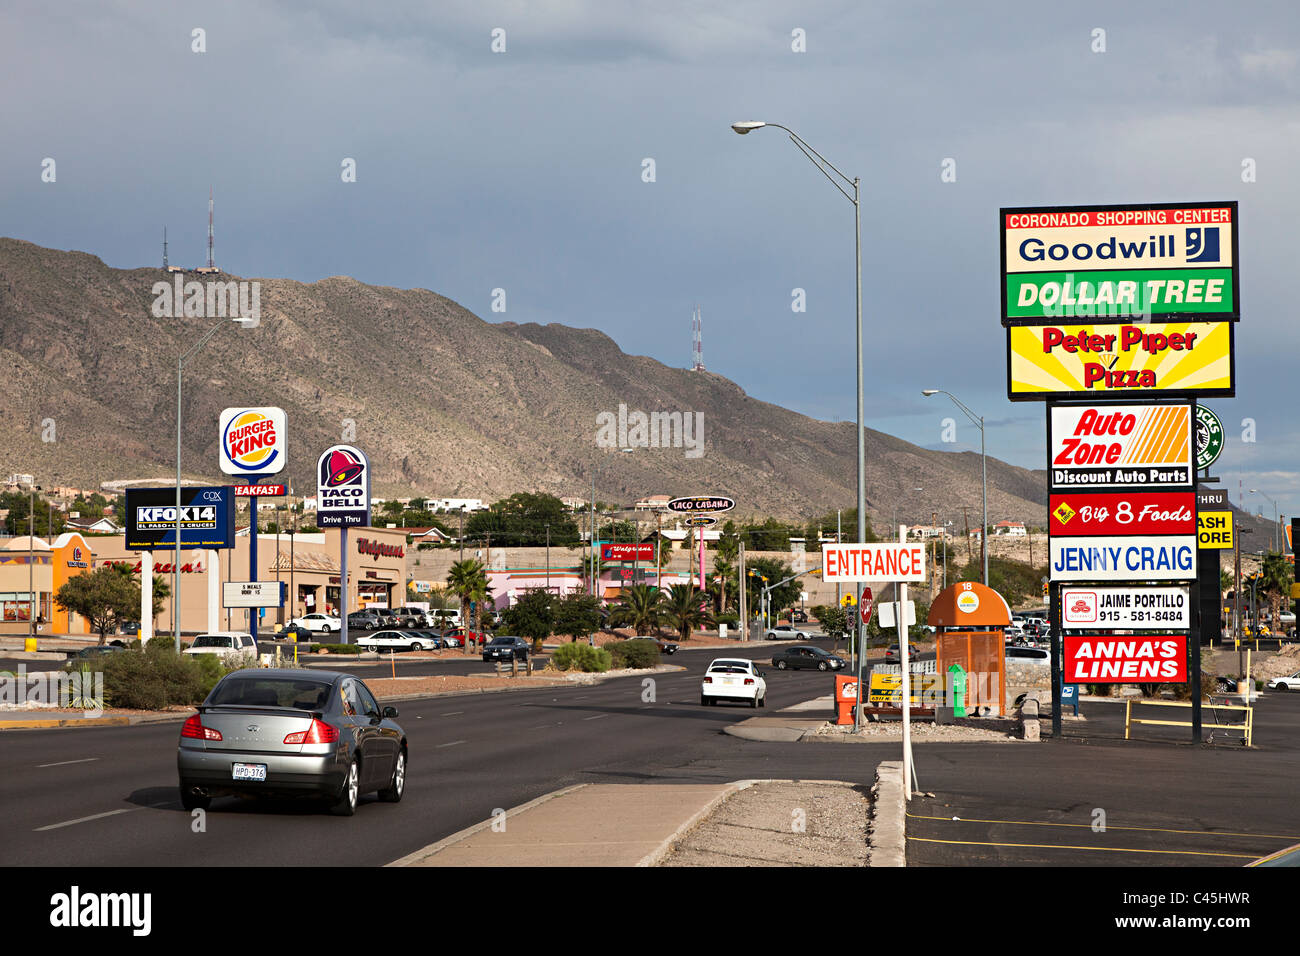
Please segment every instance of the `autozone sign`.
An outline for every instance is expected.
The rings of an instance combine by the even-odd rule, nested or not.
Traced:
[[[920,582],[926,580],[926,546],[922,544],[892,543],[868,544],[823,544],[823,580],[827,582],[868,582],[881,581]]]
[[[1049,503],[1049,531],[1050,535],[1195,534],[1197,529],[1195,492],[1084,493],[1076,492],[1050,495]]]
[[[1190,629],[1190,591],[1185,587],[1067,587],[1061,590],[1063,628],[1069,630],[1111,628],[1127,630]]]
[[[1003,324],[1046,324],[1066,318],[1148,318],[1180,315],[1234,320],[1239,317],[1238,300],[1236,202],[1157,205],[1001,209]]]
[[[1197,540],[1195,534],[1171,536],[1081,537],[1053,537],[1049,538],[1050,558],[1050,576],[1053,581],[1129,581],[1184,580],[1195,579]]]
[[[1192,488],[1194,483],[1191,406],[1186,404],[1154,404],[1146,405],[1056,405],[1050,406],[1048,446],[1051,490],[1085,487],[1167,486]]]
[[[1114,682],[1185,683],[1187,679],[1185,654],[1187,638],[1173,635],[1131,636],[1092,636],[1064,635],[1064,682],[1069,683],[1109,683]]]

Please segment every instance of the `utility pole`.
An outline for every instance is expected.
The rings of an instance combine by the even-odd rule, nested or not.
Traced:
[[[1243,678],[1245,674],[1243,652],[1241,646],[1241,584],[1240,537],[1241,527],[1234,518],[1234,613],[1233,617],[1234,633],[1234,638],[1237,643],[1239,655],[1239,673]]]
[[[464,519],[465,509],[463,505],[459,510],[459,531],[460,561],[464,561]]]
[[[744,539],[742,535],[739,540],[738,556],[739,566],[739,578],[740,636],[742,642],[748,642],[748,612],[747,587]]]

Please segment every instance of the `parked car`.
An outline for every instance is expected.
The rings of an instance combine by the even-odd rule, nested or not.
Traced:
[[[792,625],[786,624],[780,624],[768,629],[765,633],[765,640],[811,640],[812,636],[809,632],[796,628]]]
[[[781,670],[790,669],[816,669],[821,671],[840,670],[847,666],[847,661],[818,647],[795,645],[776,651],[772,658],[772,665]]]
[[[386,626],[386,618],[373,609],[365,609],[348,614],[348,624],[349,630],[376,630]]]
[[[78,669],[82,666],[125,651],[126,647],[119,641],[101,646],[94,646],[83,648],[71,655],[64,666],[64,670],[72,671]]]
[[[662,638],[655,638],[661,653],[667,655],[675,654],[679,647],[677,643],[671,642]]]
[[[1300,690],[1300,671],[1292,674],[1271,679],[1265,685],[1267,689],[1282,691],[1296,690]]]
[[[284,640],[310,643],[315,641],[316,634],[308,628],[299,624],[291,623],[276,636],[280,639]]]
[[[494,637],[482,650],[482,660],[486,662],[492,661],[517,659],[523,661],[527,660],[532,643],[522,637],[512,636]]]
[[[244,655],[258,656],[258,648],[256,643],[248,632],[212,632],[197,635],[193,642],[183,653],[187,655],[214,654],[229,658]]]
[[[358,646],[377,651],[388,650],[392,651],[401,650],[418,651],[435,646],[428,638],[420,635],[413,631],[385,629],[380,631],[370,632],[358,637],[355,642]]]
[[[188,810],[208,807],[215,796],[303,795],[326,798],[334,814],[352,816],[363,793],[378,791],[380,801],[401,801],[406,777],[407,739],[393,706],[381,708],[362,680],[344,673],[295,669],[249,669],[234,672],[222,678],[182,728],[178,746],[177,763],[181,803]]]
[[[805,610],[797,609],[791,612],[790,619],[793,624],[808,623],[808,616]]]
[[[458,626],[462,623],[461,616],[461,612],[459,608],[432,609],[430,614],[434,622],[433,626],[438,627],[445,627]]]
[[[136,636],[141,629],[142,626],[140,621],[132,620],[122,622],[119,626],[119,633]]]
[[[745,659],[715,659],[710,664],[702,680],[701,695],[701,706],[715,706],[719,700],[746,702],[753,708],[765,706],[766,683],[755,662]]]
[[[445,637],[453,637],[458,641],[458,646],[463,645],[467,639],[482,644],[489,638],[482,631],[473,631],[468,628],[459,626],[450,628],[443,632]]]
[[[1046,649],[1034,647],[1018,646],[1009,646],[1004,648],[1004,655],[1007,660],[1015,659],[1019,660],[1039,662],[1046,664],[1050,664],[1050,652]]]
[[[291,619],[290,624],[303,627],[313,632],[318,632],[327,634],[341,631],[341,620],[338,616],[321,613],[310,613],[301,617]],[[352,626],[350,619],[348,627]]]

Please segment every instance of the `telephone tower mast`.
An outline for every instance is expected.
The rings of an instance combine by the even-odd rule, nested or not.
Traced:
[[[165,271],[168,267],[168,257],[167,234],[166,227],[164,227],[163,234],[163,267]]]
[[[692,334],[692,371],[705,371],[702,349],[702,313],[700,308],[697,304],[693,313]]]
[[[210,186],[209,209],[208,242],[207,267],[210,271],[215,269],[214,256],[214,211],[213,194]]]

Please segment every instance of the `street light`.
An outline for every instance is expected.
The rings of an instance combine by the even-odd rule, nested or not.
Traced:
[[[791,130],[779,124],[756,121],[743,121],[732,124],[732,128],[738,135],[746,135],[756,129],[771,126],[784,130],[799,149],[854,206],[855,228],[856,292],[857,448],[857,543],[865,543],[865,447],[863,381],[862,273],[861,238],[860,177],[850,179]],[[844,183],[852,186],[852,195],[832,176],[831,171]],[[854,629],[864,629],[865,625],[858,624]]]
[[[182,379],[184,363],[200,351],[215,334],[231,320],[245,328],[257,326],[258,319],[233,317],[218,322],[211,328],[193,345],[178,357],[177,376],[177,420],[176,433],[177,451],[175,546],[173,568],[172,609],[172,627],[177,654],[181,650],[179,623],[181,596],[180,574],[182,458],[181,438],[182,434]],[[252,521],[257,521],[256,502],[254,497],[252,510]],[[144,573],[153,573],[150,568]]]
[[[1249,493],[1262,495],[1267,500],[1274,505],[1275,511],[1275,532],[1274,536],[1275,542],[1275,551],[1282,550],[1278,546],[1278,529],[1280,528],[1279,515],[1277,503],[1273,498],[1256,489],[1250,489]]]
[[[981,434],[982,482],[983,521],[981,531],[981,547],[983,559],[983,584],[987,587],[989,578],[988,545],[987,546],[988,526],[987,497],[987,471],[985,449],[985,431],[984,420],[982,416],[977,417],[969,408],[948,391],[939,389],[926,389],[921,392],[926,398],[939,393],[947,395],[967,416],[979,429]]]

